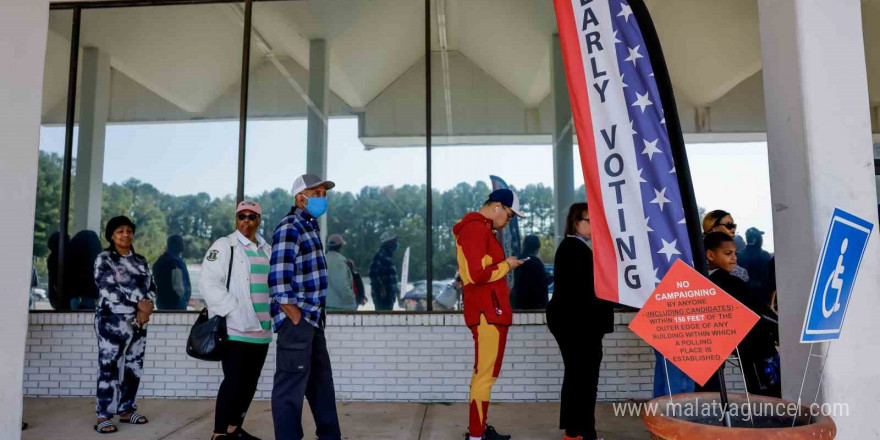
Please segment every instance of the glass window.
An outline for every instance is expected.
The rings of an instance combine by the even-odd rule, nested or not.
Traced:
[[[256,2],[253,7],[246,158],[245,195],[260,202],[263,210],[262,233],[269,241],[278,222],[288,213],[295,199],[290,192],[294,178],[308,171],[335,182],[337,187],[328,193],[329,210],[322,223],[330,281],[327,304],[329,310],[414,310],[427,308],[424,299],[426,267],[426,193],[424,29],[424,4],[420,2],[357,1],[347,2],[307,1]],[[410,248],[406,288],[400,288],[406,248]],[[385,238],[385,251],[376,259]],[[345,241],[339,248],[336,234]],[[394,241],[400,249],[390,253]]]
[[[49,30],[44,72],[40,137],[38,179],[34,225],[33,270],[37,283],[31,288],[30,308],[38,310],[47,310],[60,303],[57,291],[58,249],[60,220],[68,83],[70,56],[70,43],[73,14],[70,10],[51,10],[49,16]],[[76,151],[78,130],[75,125],[73,135],[73,150]]]
[[[97,9],[84,9],[82,14],[74,139],[69,236],[65,262],[64,291],[59,293],[55,309],[93,309],[97,293],[93,278],[94,256],[109,244],[104,239],[104,225],[112,216],[127,215],[137,226],[134,248],[153,265],[160,294],[157,305],[160,309],[186,310],[199,307],[198,266],[211,241],[231,230],[236,182],[239,86],[242,32],[228,13],[229,4]],[[40,174],[35,243],[47,243],[46,235],[58,229],[60,209],[60,168],[66,113],[66,84],[72,11],[51,11],[41,136]],[[48,273],[48,246],[34,246],[39,278]],[[163,279],[156,261],[165,254],[172,263]],[[183,246],[173,244],[167,253],[170,236],[179,236]]]
[[[432,178],[434,193],[434,306],[436,310],[461,308],[456,289],[457,263],[452,227],[465,213],[479,210],[493,188],[506,185],[516,192],[528,217],[511,223],[501,234],[508,254],[529,255],[536,270],[515,272],[509,276],[508,283],[513,286],[511,302],[515,309],[543,309],[552,289],[552,268],[555,245],[554,164],[551,136],[554,120],[550,71],[552,37],[555,31],[555,18],[552,2],[518,2],[499,15],[497,8],[483,1],[433,0],[432,6],[432,99],[433,151]],[[522,280],[521,285],[539,286],[534,289],[516,289],[520,274],[541,279],[537,284]],[[477,29],[514,27],[518,32],[494,34]]]

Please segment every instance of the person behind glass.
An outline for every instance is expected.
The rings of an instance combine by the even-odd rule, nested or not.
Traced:
[[[557,248],[554,263],[554,294],[547,307],[546,317],[549,330],[557,341],[564,362],[564,375],[561,393],[560,428],[565,430],[563,439],[598,439],[595,427],[595,412],[600,366],[603,355],[602,341],[605,334],[613,332],[614,311],[612,303],[597,298],[594,287],[593,270],[593,255],[589,243],[591,236],[591,227],[586,203],[574,203],[569,209],[566,221],[565,237]]]
[[[157,286],[157,308],[161,310],[186,310],[191,294],[191,284],[188,270],[182,256],[184,249],[184,241],[180,235],[172,235],[168,237],[166,250],[157,260],[153,268]]]
[[[528,235],[524,238],[522,253],[518,258],[525,263],[514,274],[514,282],[511,292],[511,305],[514,310],[536,310],[546,308],[548,303],[548,282],[544,264],[537,256],[541,246],[540,240],[537,235]]]
[[[48,285],[47,297],[53,310],[67,310],[70,304],[70,298],[66,297],[61,291],[62,287],[59,277],[59,248],[62,234],[59,232],[52,233],[47,242],[49,253],[47,257]],[[69,239],[65,233],[65,247],[69,247]],[[66,259],[69,259],[69,254]]]
[[[399,247],[398,237],[393,232],[388,231],[381,233],[380,240],[380,248],[374,256],[370,266],[370,270],[371,294],[376,311],[388,311],[393,310],[394,305],[399,297],[400,285],[395,265],[393,259],[393,254]]]
[[[136,397],[143,368],[147,332],[146,327],[153,309],[153,302],[156,292],[150,269],[146,259],[134,251],[133,242],[136,226],[130,219],[123,215],[109,219],[105,229],[105,239],[111,244],[95,259],[94,278],[99,293],[99,297],[94,326],[98,341],[98,362],[99,366],[96,399],[96,411],[99,422],[93,427],[97,432],[104,434],[116,432],[117,428],[111,420],[114,415],[120,415],[120,422],[139,425],[148,423],[148,419],[137,413]]]
[[[702,221],[703,232],[704,236],[712,232],[722,232],[729,235],[732,239],[736,237],[736,232],[737,226],[729,212],[722,210],[713,210],[705,215]],[[749,282],[749,274],[746,269],[738,265],[729,273],[747,283]]]
[[[327,212],[326,192],[336,186],[333,182],[324,180],[313,174],[306,174],[295,179],[292,190],[295,205],[279,223],[274,232],[269,283],[271,291],[270,309],[277,338],[276,366],[271,403],[276,440],[299,440],[303,438],[302,415],[304,397],[308,400],[315,422],[318,440],[341,440],[341,433],[336,406],[331,364],[324,331],[327,288],[327,267],[318,219]]]
[[[326,310],[331,311],[353,311],[357,309],[357,300],[355,290],[355,284],[352,271],[348,263],[349,260],[341,254],[341,249],[346,243],[342,235],[338,234],[332,234],[328,239],[327,243],[328,247],[325,256],[327,264],[328,288],[326,302]]]
[[[92,272],[96,258],[102,251],[100,237],[92,230],[82,230],[73,236],[70,242],[67,263],[65,270],[66,290],[74,295],[70,300],[70,310],[95,310],[98,297],[98,290]]]
[[[262,369],[273,337],[269,309],[269,294],[268,277],[270,266],[271,247],[257,232],[261,223],[261,206],[255,202],[246,200],[239,203],[236,209],[236,231],[215,241],[208,250],[203,260],[199,280],[199,288],[204,298],[210,316],[225,316],[228,336],[221,361],[224,377],[219,389],[215,409],[215,418],[213,439],[233,439],[258,440],[241,428],[247,411],[255,393]]]

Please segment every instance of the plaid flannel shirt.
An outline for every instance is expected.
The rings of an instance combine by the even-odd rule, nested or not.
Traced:
[[[310,324],[319,328],[323,326],[323,315],[328,284],[327,277],[327,268],[317,220],[305,211],[294,207],[288,215],[281,220],[274,233],[269,279],[270,293],[270,310],[275,331],[280,327],[286,317],[285,313],[281,310],[280,304],[294,304],[302,311],[303,317]]]

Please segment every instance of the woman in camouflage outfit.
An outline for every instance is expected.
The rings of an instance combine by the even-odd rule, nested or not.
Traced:
[[[144,257],[134,252],[132,244],[135,226],[128,217],[120,216],[110,219],[105,229],[105,237],[111,245],[96,258],[94,274],[99,293],[99,302],[96,310],[95,327],[99,349],[99,367],[96,410],[98,421],[93,429],[102,434],[117,432],[117,427],[111,422],[114,415],[120,415],[120,422],[140,425],[148,422],[147,418],[137,413],[135,400],[143,368],[143,359],[146,342],[146,325],[152,312],[156,290],[148,263]]]

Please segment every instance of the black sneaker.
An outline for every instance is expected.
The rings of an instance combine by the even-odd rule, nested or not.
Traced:
[[[233,439],[244,440],[262,440],[250,434],[239,427],[233,432],[227,436]]]
[[[493,426],[487,425],[482,438],[484,440],[511,440],[511,435],[504,435],[500,434],[495,430]]]

